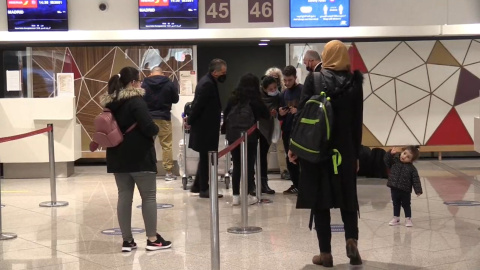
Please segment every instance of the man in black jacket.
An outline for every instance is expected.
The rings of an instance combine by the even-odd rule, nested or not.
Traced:
[[[158,136],[160,144],[162,148],[162,160],[163,166],[166,172],[165,180],[168,181],[175,180],[176,178],[172,171],[173,167],[172,140],[172,133],[171,112],[172,104],[179,102],[179,96],[177,87],[163,74],[163,70],[159,66],[152,68],[151,75],[144,80],[142,86],[146,91],[144,98],[148,106],[151,115],[155,123],[159,128]]]
[[[191,126],[190,132],[189,147],[199,153],[199,161],[195,181],[190,191],[194,193],[200,192],[200,198],[209,198],[209,194],[208,151],[218,151],[220,125],[222,108],[218,89],[217,82],[223,83],[226,79],[227,65],[225,61],[221,59],[215,59],[210,62],[209,69],[209,73],[202,77],[196,86],[194,99],[192,103],[191,112],[186,122]],[[218,196],[223,198],[223,195]]]

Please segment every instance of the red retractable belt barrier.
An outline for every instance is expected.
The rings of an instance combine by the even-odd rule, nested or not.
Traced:
[[[49,127],[26,133],[12,136],[0,138],[0,143],[16,140],[28,137],[33,136],[47,132],[51,131],[52,129],[52,127]]]
[[[219,152],[218,158],[220,158],[227,154],[227,153],[232,151],[234,149],[244,141],[244,137],[240,137],[240,138],[226,148]],[[254,124],[251,128],[247,130],[247,134],[250,135],[257,129],[257,124]]]

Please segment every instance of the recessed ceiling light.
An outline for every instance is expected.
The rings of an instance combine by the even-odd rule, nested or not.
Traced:
[[[271,41],[267,39],[264,39],[260,40],[260,42],[269,42]]]
[[[260,42],[262,43],[257,44],[260,46],[268,46],[268,43]]]

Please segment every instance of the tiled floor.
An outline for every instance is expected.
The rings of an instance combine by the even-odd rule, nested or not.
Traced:
[[[4,231],[17,233],[19,238],[0,242],[0,269],[123,269],[165,269],[172,270],[187,269],[210,270],[210,224],[209,200],[199,198],[181,189],[180,181],[168,182],[158,179],[158,202],[173,204],[175,208],[158,210],[158,230],[167,239],[173,241],[173,249],[148,253],[144,250],[145,240],[143,233],[135,236],[140,249],[128,254],[120,253],[121,237],[101,234],[100,230],[118,227],[116,212],[117,191],[112,175],[105,174],[105,167],[77,167],[74,177],[58,180],[58,199],[70,202],[68,207],[54,209],[38,207],[39,202],[50,200],[49,179],[2,180],[3,224]],[[412,200],[414,228],[387,226],[392,214],[389,192],[384,180],[372,179],[359,179],[358,183],[361,217],[359,224],[360,235],[359,246],[364,263],[363,269],[480,269],[480,206],[445,206],[444,201],[465,200],[480,201],[480,183],[475,179],[480,173],[479,160],[451,160],[443,162],[431,161],[417,162],[425,194]],[[221,192],[226,195],[220,202],[220,229],[221,269],[235,270],[246,269],[264,270],[297,269],[310,270],[323,268],[311,264],[311,257],[319,252],[315,233],[308,230],[309,211],[295,209],[296,197],[279,194],[270,197],[274,204],[249,206],[249,224],[262,227],[264,232],[246,236],[229,234],[226,229],[240,224],[241,207],[231,207],[231,190],[224,190],[224,184],[220,183]],[[334,233],[332,241],[335,269],[349,269],[348,260],[345,254],[343,233]],[[140,209],[134,207],[140,204],[140,198],[137,192],[134,199],[133,227],[144,228]],[[272,175],[271,187],[281,192],[289,187],[289,182]],[[332,224],[342,224],[338,210],[333,210]]]

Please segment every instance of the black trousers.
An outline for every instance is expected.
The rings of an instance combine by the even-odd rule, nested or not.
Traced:
[[[200,151],[199,154],[199,159],[195,180],[193,186],[198,189],[202,192],[207,191],[209,191],[209,176],[208,151]]]
[[[248,182],[248,188],[247,192],[253,191],[255,189],[255,185],[254,181],[255,177],[255,170],[254,168],[257,156],[257,147],[258,143],[255,139],[253,142],[247,142],[247,160]],[[233,171],[232,176],[232,183],[233,195],[240,195],[241,169],[241,147],[239,146],[232,150]]]
[[[299,178],[299,168],[298,164],[291,163],[289,160],[288,155],[289,148],[290,134],[283,133],[282,138],[285,150],[286,156],[286,160],[287,168],[289,172],[291,179],[292,182],[295,188],[298,188]]]
[[[267,178],[268,180],[268,161],[267,163],[268,152],[270,147],[270,143],[263,135],[259,134],[260,140],[260,154],[261,172],[261,178],[266,180]]]
[[[319,244],[320,252],[323,253],[331,253],[331,223],[330,209],[318,209],[312,210],[314,217],[315,227]],[[343,224],[344,222],[345,236],[346,240],[352,238],[358,240],[358,217],[356,211],[348,211],[341,209],[341,213]]]
[[[401,206],[404,210],[406,219],[407,218],[411,218],[412,214],[411,213],[411,193],[398,189],[394,188],[391,188],[391,195],[393,203],[394,209],[394,216],[396,217],[400,217],[400,214]]]

